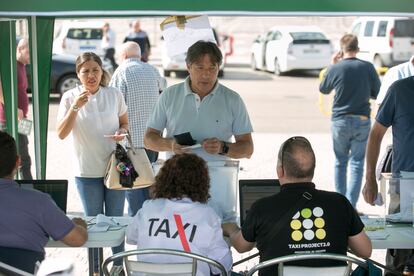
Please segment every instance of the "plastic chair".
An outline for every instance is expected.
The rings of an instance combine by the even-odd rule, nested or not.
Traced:
[[[331,276],[338,275],[348,275],[351,271],[351,265],[356,264],[365,268],[367,268],[367,265],[364,261],[351,256],[337,254],[325,253],[321,253],[319,254],[296,254],[285,256],[279,257],[259,263],[253,267],[248,271],[247,276],[251,276],[257,271],[261,269],[266,268],[278,264],[278,270],[279,276],[287,275],[287,276],[291,275],[322,276],[327,275]],[[284,266],[284,263],[289,262],[303,260],[309,260],[312,259],[320,259],[331,260],[344,261],[348,262],[348,266],[317,267],[299,266]]]
[[[125,271],[128,276],[134,273],[147,273],[144,275],[191,275],[195,276],[197,272],[197,262],[199,261],[204,262],[219,269],[222,276],[226,276],[228,275],[224,267],[218,262],[209,258],[196,254],[177,250],[167,249],[159,249],[156,248],[152,249],[144,249],[127,251],[116,254],[106,259],[102,266],[103,271],[105,276],[110,276],[108,269],[108,265],[115,260],[122,258],[124,262]],[[138,256],[141,255],[166,255],[184,257],[188,258],[189,262],[179,263],[151,263],[138,260],[134,258],[133,260],[127,258],[131,256]]]
[[[1,262],[29,273],[35,273],[36,263],[43,261],[44,257],[45,256],[43,252],[32,251],[30,250],[18,248],[0,247],[0,262]]]
[[[0,262],[0,275],[3,276],[32,276],[35,274],[32,274],[14,267],[2,262]]]

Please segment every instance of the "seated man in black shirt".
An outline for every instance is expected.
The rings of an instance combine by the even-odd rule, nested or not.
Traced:
[[[283,143],[278,153],[277,173],[281,186],[281,190],[278,194],[261,199],[254,203],[248,213],[241,230],[234,224],[223,224],[224,234],[229,236],[232,245],[239,253],[251,250],[255,245],[259,251],[261,262],[278,257],[298,253],[333,253],[346,255],[348,247],[359,257],[370,257],[372,250],[371,242],[364,231],[364,226],[357,213],[348,200],[340,193],[317,190],[312,182],[315,166],[315,156],[309,141],[303,137],[292,137]],[[341,265],[341,263],[328,260],[312,260],[295,263],[295,265],[314,266],[330,266]],[[267,270],[263,269],[259,275],[276,275],[275,266]],[[311,200],[301,200],[305,192],[311,195]],[[278,222],[283,225],[274,235],[275,227]],[[292,213],[288,217],[284,217],[285,213]]]

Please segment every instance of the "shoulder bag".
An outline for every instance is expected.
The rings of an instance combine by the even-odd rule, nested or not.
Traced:
[[[119,151],[122,151],[123,147],[117,143],[117,148],[111,154],[106,170],[104,180],[105,185],[108,189],[123,190],[145,188],[151,186],[155,181],[154,173],[150,162],[144,149],[140,148],[134,148],[129,132],[127,136],[130,148],[128,146],[123,157],[125,158],[121,161],[117,156],[117,149],[119,158]],[[127,179],[120,171],[120,167],[128,167],[130,174],[128,174]]]

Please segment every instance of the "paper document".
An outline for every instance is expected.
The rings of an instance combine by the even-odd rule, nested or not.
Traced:
[[[201,144],[195,144],[195,145],[183,147],[183,149],[192,149],[201,148]]]
[[[94,219],[95,223],[93,223],[89,224],[88,231],[91,232],[105,232],[109,230],[114,230],[119,229],[125,226],[116,221],[113,217],[108,217],[102,214],[98,214],[96,218]]]

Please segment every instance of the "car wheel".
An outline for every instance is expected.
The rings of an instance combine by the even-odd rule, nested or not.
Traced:
[[[254,55],[251,55],[251,69],[256,70],[258,70],[256,62],[255,57]]]
[[[60,80],[59,80],[56,88],[56,92],[59,93],[60,97],[66,91],[76,87],[77,84],[80,84],[80,82],[75,74],[71,74],[63,76]]]
[[[383,67],[384,65],[382,60],[380,56],[379,55],[375,55],[374,60],[373,62],[375,67],[378,68]]]
[[[282,73],[280,69],[280,67],[277,57],[274,62],[274,73],[275,75],[280,76]]]
[[[164,77],[170,77],[171,73],[171,71],[169,70],[164,70]]]
[[[224,70],[220,69],[222,70],[219,70],[218,75],[218,77],[222,78],[224,75]]]

